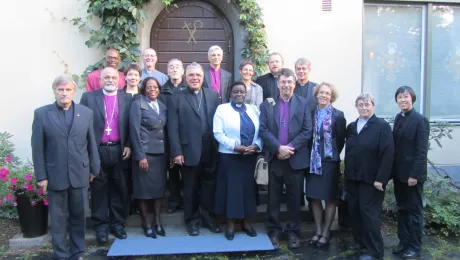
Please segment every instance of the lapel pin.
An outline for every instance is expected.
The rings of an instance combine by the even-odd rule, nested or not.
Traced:
[[[81,115],[77,114],[77,118],[78,117]]]

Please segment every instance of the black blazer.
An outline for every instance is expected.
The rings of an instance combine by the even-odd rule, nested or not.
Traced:
[[[270,73],[261,76],[256,79],[255,82],[261,86],[263,90],[263,100],[264,100],[269,97],[276,98],[278,98],[279,94],[279,90],[278,88],[277,81],[274,76]]]
[[[289,161],[292,168],[296,170],[304,169],[310,167],[310,149],[309,145],[312,135],[312,127],[311,112],[305,99],[297,95],[293,95],[290,102],[290,114],[288,130],[288,142],[293,145],[295,149],[294,155],[290,157]],[[270,153],[269,160],[270,162],[277,153],[280,146],[278,139],[280,122],[280,110],[278,102],[278,99],[274,99],[276,103],[273,109],[274,130],[270,128],[268,118],[268,112],[269,104],[267,100],[263,102],[260,107],[261,112],[260,117],[260,126],[259,135],[263,141],[264,145],[264,149]]]
[[[81,188],[89,186],[89,173],[96,175],[100,173],[100,161],[93,126],[93,112],[84,106],[73,103],[74,109],[74,113],[73,122],[69,132],[64,126],[59,114],[60,112],[57,107],[56,102],[39,108],[35,110],[32,128],[32,135],[31,139],[33,163],[36,179],[39,181],[47,179],[49,190],[64,190],[70,187],[75,188]]]
[[[426,118],[414,109],[412,109],[405,120],[404,128],[393,132],[394,136],[395,152],[393,171],[392,178],[397,178],[400,182],[407,183],[410,176],[421,182],[425,181],[427,177],[427,158],[430,129],[430,123]],[[398,114],[395,119],[394,130],[399,126],[402,115]]]
[[[357,132],[357,120],[349,124],[347,128],[347,136],[345,152],[345,175],[347,180],[361,181],[367,183],[372,184],[376,181],[386,184],[390,177],[394,155],[394,142],[391,128],[388,122],[373,115],[367,122],[359,134]]]
[[[101,142],[104,132],[105,122],[105,116],[104,97],[103,90],[101,89],[95,91],[83,93],[82,98],[81,96],[80,104],[87,107],[93,111],[94,119],[94,128],[96,140],[98,146]],[[117,94],[119,111],[119,115],[118,124],[119,128],[120,140],[121,147],[130,147],[129,140],[129,111],[131,104],[131,94],[127,94],[122,90],[118,90]]]
[[[229,98],[230,92],[229,94],[231,84],[233,83],[232,75],[233,74],[225,70],[221,69],[221,74],[220,72],[221,78],[220,77],[221,89],[221,94],[222,98],[221,103],[227,103],[229,102]],[[204,72],[204,77],[203,88],[206,88],[211,89],[210,76],[210,70],[208,67]]]
[[[175,157],[180,155],[184,156],[185,165],[190,166],[197,166],[200,161],[202,145],[201,120],[197,108],[193,103],[194,95],[191,90],[188,88],[173,95],[168,105],[168,121],[167,125],[169,136],[171,157]],[[206,101],[206,110],[209,130],[212,136],[213,131],[212,127],[214,114],[220,102],[219,97],[217,93],[207,88],[202,88],[203,96]],[[217,143],[213,138],[213,150],[212,167],[215,168],[217,160]]]
[[[332,144],[333,158],[324,158],[324,141],[323,128],[321,125],[320,136],[320,142],[321,156],[322,160],[340,162],[341,160],[340,155],[343,149],[345,144],[346,134],[346,120],[343,112],[333,107],[332,122]],[[314,124],[315,120],[315,116],[316,108],[312,113],[312,133],[316,131]],[[313,137],[310,142],[310,150],[312,149]]]
[[[187,88],[188,88],[188,86],[186,82],[185,77],[183,77],[181,83],[176,87],[173,85],[170,79],[161,87],[161,92],[158,98],[163,103],[168,107],[169,100],[170,100],[172,95]]]
[[[167,107],[158,99],[159,113],[158,115],[147,102],[145,96],[132,103],[130,113],[130,134],[133,150],[133,159],[139,161],[146,158],[146,154],[161,154],[165,153],[165,140],[166,142],[165,128],[167,121]]]
[[[313,95],[313,91],[317,83],[312,82],[308,80],[307,85],[303,86],[301,86],[297,81],[294,90],[294,94],[296,94],[303,97],[307,100],[307,104],[313,112],[316,109],[317,105],[317,98]]]

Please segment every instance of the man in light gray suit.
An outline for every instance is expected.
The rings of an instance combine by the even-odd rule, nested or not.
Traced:
[[[98,154],[93,127],[93,112],[89,109],[72,101],[75,91],[76,85],[72,78],[67,76],[57,76],[52,85],[56,100],[55,103],[41,107],[35,110],[31,137],[33,163],[38,186],[42,187],[48,195],[53,252],[53,259],[81,259],[85,249],[85,211],[88,199],[88,185],[100,170],[100,160]],[[70,240],[67,244],[67,233],[69,233]]]
[[[204,71],[204,78],[203,87],[208,88],[218,93],[221,103],[225,103],[229,102],[229,87],[233,81],[231,73],[225,70],[221,69],[221,63],[223,59],[223,51],[220,46],[214,45],[216,46],[211,46],[208,52],[208,59],[210,62],[210,67]]]

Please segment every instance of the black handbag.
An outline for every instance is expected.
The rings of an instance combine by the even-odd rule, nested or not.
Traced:
[[[340,187],[339,194],[338,217],[339,225],[345,227],[351,227],[350,224],[350,219],[348,211],[348,196],[346,188],[346,182]]]

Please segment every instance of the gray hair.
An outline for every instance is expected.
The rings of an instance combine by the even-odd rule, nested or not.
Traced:
[[[191,63],[191,64],[187,66],[186,71],[186,75],[187,75],[189,70],[192,69],[200,69],[203,75],[204,75],[204,71],[202,66],[198,63],[196,62],[195,62]]]
[[[174,59],[170,59],[168,62],[167,66],[169,67],[170,63],[173,62],[178,61],[183,67],[183,65],[182,61],[176,58],[172,58]]]
[[[311,69],[311,63],[308,59],[304,58],[300,58],[295,62],[295,66],[300,65],[307,65],[308,68]]]
[[[54,80],[52,84],[52,88],[54,92],[58,86],[63,85],[70,83],[73,84],[75,90],[76,85],[77,86],[75,82],[71,76],[65,75],[58,75]]]
[[[223,51],[221,47],[217,45],[213,45],[215,46],[211,46],[208,51],[208,56],[211,56],[213,52],[217,51],[217,50],[222,52],[223,54]]]
[[[355,101],[355,106],[357,106],[359,100],[361,100],[366,101],[366,100],[371,102],[373,106],[375,106],[374,97],[373,98],[372,94],[368,93],[362,93],[359,95],[358,96]]]

